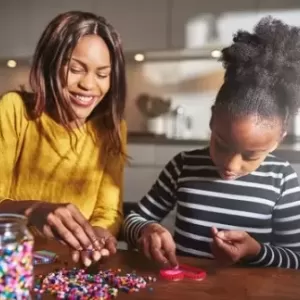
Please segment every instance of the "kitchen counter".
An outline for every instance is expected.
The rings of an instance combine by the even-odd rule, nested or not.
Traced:
[[[195,145],[204,146],[208,145],[209,141],[208,140],[188,139],[174,139],[176,138],[169,139],[162,135],[154,135],[145,133],[130,133],[129,131],[128,136],[128,143],[135,144],[145,144],[166,145]]]
[[[180,146],[181,148],[186,146],[188,150],[191,147],[195,148],[198,147],[204,147],[209,144],[209,140],[185,139],[170,139],[163,136],[153,135],[148,133],[130,132],[128,134],[128,143],[131,144],[141,145],[145,145],[149,144],[159,146]],[[278,148],[274,151],[274,155],[275,155],[289,161],[291,163],[300,163],[300,142],[293,142],[291,137],[289,137],[282,142]]]

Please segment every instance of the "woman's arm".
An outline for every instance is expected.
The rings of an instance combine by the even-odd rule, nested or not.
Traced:
[[[20,154],[22,147],[22,142],[29,122],[23,100],[18,93],[7,93],[0,100],[0,213],[16,213],[26,215],[32,228],[36,229],[48,238],[57,238],[64,241],[74,249],[85,248],[92,244],[97,245],[95,233],[88,222],[74,205],[68,204],[61,204],[47,203],[40,201],[21,199],[23,201],[16,201],[19,199],[10,199],[10,194],[11,188],[14,183],[15,166]],[[22,172],[22,170],[17,171]]]
[[[123,185],[124,169],[126,158],[121,156],[117,157],[112,157],[106,163],[102,180],[99,189],[97,202],[92,215],[90,219],[90,223],[94,228],[107,229],[109,233],[116,237],[120,230],[123,219]],[[127,132],[126,124],[124,120],[121,124],[121,135],[124,153],[125,152],[126,154]]]

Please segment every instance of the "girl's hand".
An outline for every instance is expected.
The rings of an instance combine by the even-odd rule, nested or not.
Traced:
[[[174,241],[170,232],[158,223],[153,223],[145,225],[142,231],[141,236],[138,242],[141,249],[145,255],[148,259],[152,259],[162,264],[168,264],[174,267],[178,265],[177,259],[175,254],[176,248]]]
[[[260,252],[261,248],[260,244],[247,233],[242,231],[219,231],[215,228],[212,228],[213,241],[211,245],[212,252],[215,258],[220,262],[226,264],[233,264],[243,259],[248,259],[256,256]]]

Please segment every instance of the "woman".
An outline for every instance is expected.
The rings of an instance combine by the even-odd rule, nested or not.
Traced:
[[[5,213],[21,213],[27,216],[31,227],[48,238],[56,238],[73,248],[73,259],[78,262],[80,254],[85,265],[91,265],[91,258],[86,250],[92,250],[94,260],[99,260],[102,255],[108,255],[116,251],[116,239],[122,220],[122,181],[125,158],[126,128],[123,119],[126,89],[124,63],[120,37],[113,27],[103,18],[90,13],[78,12],[66,12],[53,19],[43,33],[39,41],[34,56],[30,76],[30,82],[33,93],[11,92],[4,95],[0,101],[0,200],[0,212]]]
[[[239,262],[261,266],[268,266],[300,269],[300,190],[297,175],[289,163],[269,154],[275,150],[285,136],[290,118],[296,113],[300,106],[299,96],[300,78],[300,28],[290,27],[278,20],[266,17],[256,27],[254,33],[240,31],[235,36],[232,45],[224,49],[222,59],[226,70],[223,84],[218,94],[212,110],[210,148],[184,152],[175,156],[167,165],[150,191],[139,203],[137,210],[126,218],[124,227],[125,236],[130,243],[141,247],[146,256],[163,263],[177,264],[175,253],[199,257],[214,258],[224,263],[232,264]],[[177,210],[174,240],[170,233],[158,223],[177,205]]]

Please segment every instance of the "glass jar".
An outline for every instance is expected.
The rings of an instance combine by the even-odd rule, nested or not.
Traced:
[[[31,299],[30,293],[33,283],[33,249],[34,239],[27,227],[27,218],[24,216],[16,214],[0,214],[0,294],[0,300],[8,299],[25,300]]]

